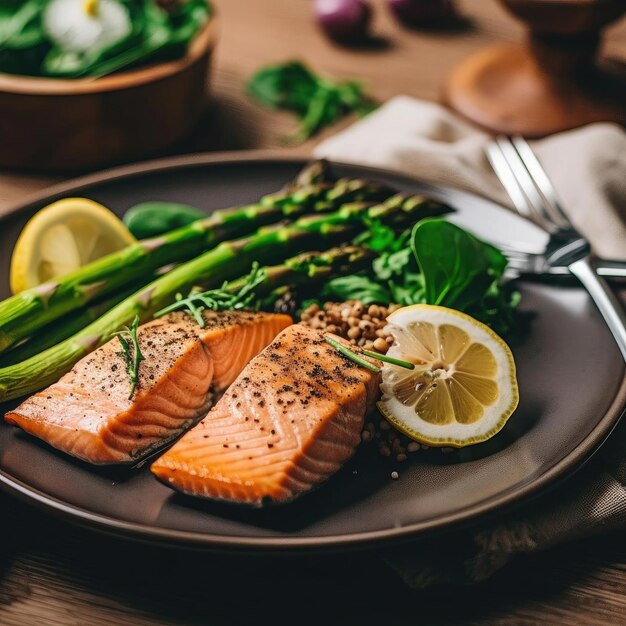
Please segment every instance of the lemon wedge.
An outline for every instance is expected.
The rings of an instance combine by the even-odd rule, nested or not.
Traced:
[[[69,274],[90,262],[116,251],[133,243],[135,239],[122,222],[107,208],[91,200],[83,198],[68,198],[56,202],[42,209],[33,216],[21,232],[12,254],[10,272],[10,284],[13,294],[35,287],[57,277]]]
[[[443,307],[427,305],[413,305],[396,310],[387,319],[394,343],[388,352],[389,356],[416,364],[412,371],[388,364],[383,366],[381,387],[383,394],[378,406],[383,415],[399,430],[418,442],[431,446],[463,447],[485,441],[501,430],[518,404],[519,396],[514,359],[508,345],[489,328],[466,314]]]

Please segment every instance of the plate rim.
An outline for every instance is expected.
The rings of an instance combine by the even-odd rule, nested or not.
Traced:
[[[626,376],[622,381],[608,409],[595,426],[572,451],[542,474],[530,482],[504,494],[488,498],[460,511],[400,527],[340,535],[321,535],[309,537],[258,537],[195,532],[156,527],[141,523],[124,521],[70,504],[47,494],[10,475],[0,468],[0,487],[6,492],[57,516],[102,532],[146,542],[214,550],[268,552],[272,553],[373,548],[386,544],[418,539],[429,533],[440,532],[503,510],[539,494],[579,470],[603,444],[626,412]],[[152,172],[234,163],[263,162],[305,163],[316,157],[309,154],[269,150],[245,150],[241,151],[213,152],[175,156],[115,167],[71,179],[45,188],[8,207],[0,218],[0,224],[18,214],[30,210],[35,205],[62,194],[79,191],[88,186],[114,181]],[[374,166],[330,160],[331,164],[369,171],[374,175],[380,174],[413,180],[433,189],[449,190],[498,206],[493,200],[468,191],[448,186],[429,185],[415,177]]]

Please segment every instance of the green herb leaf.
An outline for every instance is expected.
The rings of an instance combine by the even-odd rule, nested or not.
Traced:
[[[441,219],[429,218],[416,224],[412,233],[411,246],[422,272],[424,288],[423,296],[426,303],[445,306],[463,311],[491,326],[497,332],[504,334],[515,327],[514,311],[519,302],[519,294],[501,285],[501,280],[507,265],[507,258],[496,248],[480,240],[460,227]]]
[[[139,316],[136,316],[130,328],[126,328],[122,331],[116,334],[122,348],[122,354],[125,361],[127,370],[131,384],[129,400],[133,399],[139,379],[139,371],[140,363],[145,359],[140,349],[137,333],[140,322]]]
[[[329,281],[319,295],[318,301],[329,300],[333,301],[358,300],[367,305],[375,303],[385,305],[393,303],[404,306],[421,303],[437,304],[461,310],[489,325],[503,335],[516,327],[514,312],[519,302],[519,294],[510,288],[500,285],[507,263],[506,257],[494,247],[480,240],[461,228],[443,219],[427,218],[417,223],[412,230],[408,230],[397,236],[391,228],[377,220],[367,220],[368,230],[354,241],[379,252],[372,264],[372,272],[367,275],[360,273],[340,277]]]
[[[408,268],[413,260],[411,250],[408,246],[398,252],[381,254],[373,263],[373,268],[377,277],[382,280],[388,280],[394,277],[401,277]]]
[[[285,63],[263,67],[251,77],[247,85],[248,93],[261,104],[274,109],[289,110],[297,114],[300,120],[299,128],[292,139],[299,141],[304,141],[325,127],[352,113],[362,115],[371,111],[375,106],[372,100],[364,95],[361,85],[354,81],[336,82],[318,76],[309,68],[299,61],[289,61]]]
[[[185,204],[162,202],[144,202],[130,208],[125,214],[123,219],[124,223],[133,235],[138,239],[143,239],[155,237],[191,223],[206,216],[202,211]]]
[[[399,238],[393,228],[385,224],[379,219],[374,219],[367,217],[362,220],[368,229],[354,239],[355,245],[362,245],[380,253],[398,250],[395,244]]]
[[[507,262],[506,257],[494,247],[481,241],[463,229],[442,219],[430,218],[421,221],[415,225],[412,233],[411,246],[424,277],[426,303],[465,310],[483,298],[490,286],[503,275]]]
[[[204,328],[206,324],[202,314],[204,310],[222,311],[229,310],[240,310],[250,308],[257,300],[255,289],[266,280],[266,273],[264,269],[259,267],[259,263],[254,263],[250,274],[245,278],[243,286],[235,292],[229,290],[229,281],[224,282],[221,288],[200,292],[196,290],[192,290],[187,297],[183,298],[181,294],[177,294],[177,301],[171,305],[155,313],[154,317],[157,318],[178,310],[185,310],[192,315],[200,327]]]
[[[310,104],[318,88],[317,79],[309,69],[301,63],[296,61],[292,61],[279,65],[270,65],[259,70],[249,81],[247,87],[249,94],[259,102],[270,108],[291,110],[303,116],[307,113]]]
[[[0,48],[23,49],[38,44],[43,40],[43,34],[39,24],[39,20],[43,6],[41,0],[30,0],[20,4],[14,3],[0,9]]]
[[[320,299],[336,301],[357,300],[365,305],[374,304],[382,304],[387,305],[393,302],[391,294],[388,287],[366,276],[356,275],[350,275],[335,278],[331,280],[325,285],[320,294]]]
[[[425,291],[423,275],[416,271],[405,270],[401,278],[390,280],[387,283],[392,294],[391,301],[404,306],[425,302],[424,290]]]

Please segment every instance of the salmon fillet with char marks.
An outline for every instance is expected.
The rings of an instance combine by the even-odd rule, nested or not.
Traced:
[[[359,443],[365,415],[379,395],[379,375],[353,363],[324,341],[325,333],[300,325],[287,327],[266,349],[253,359],[204,419],[150,466],[151,471],[164,483],[175,489],[191,495],[259,506],[270,502],[283,503],[297,498],[334,474],[353,453]]]
[[[293,322],[290,316],[264,313],[206,311],[203,315],[206,322],[205,328],[200,328],[193,318],[185,313],[177,312],[139,327],[137,334],[140,348],[145,358],[140,364],[138,385],[133,398],[129,399],[130,381],[119,340],[115,338],[78,362],[71,371],[53,385],[31,397],[5,416],[6,421],[16,425],[62,451],[93,464],[135,463],[174,439],[206,413],[218,395],[230,385],[248,362],[274,339],[279,332]]]

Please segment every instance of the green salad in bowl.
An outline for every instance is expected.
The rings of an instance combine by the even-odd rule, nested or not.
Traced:
[[[6,0],[0,4],[0,72],[12,74],[53,78],[95,78],[138,66],[180,58],[184,56],[190,43],[211,18],[212,8],[209,0]]]

